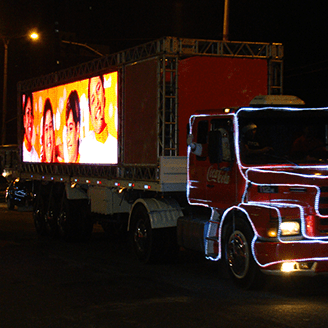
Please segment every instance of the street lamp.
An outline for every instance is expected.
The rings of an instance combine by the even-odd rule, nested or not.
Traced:
[[[8,67],[8,49],[9,41],[12,39],[17,38],[21,38],[27,36],[28,35],[23,35],[21,36],[15,36],[11,37],[1,36],[4,46],[4,68],[3,89],[3,98],[2,119],[2,133],[1,144],[4,145],[6,140],[6,124],[7,102],[7,89]],[[33,40],[37,40],[39,36],[36,32],[31,32],[33,33],[28,34],[29,37]]]
[[[95,49],[86,44],[84,44],[76,42],[64,40],[61,40],[62,43],[71,44],[71,45],[75,45],[86,48],[95,53],[99,56],[101,57],[104,56],[104,55]]]

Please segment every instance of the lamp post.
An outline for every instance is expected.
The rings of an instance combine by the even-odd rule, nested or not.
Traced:
[[[14,38],[21,38],[27,36],[25,35],[21,36],[9,38],[4,36],[2,36],[2,38],[4,46],[4,64],[3,85],[3,97],[2,118],[2,131],[1,144],[5,146],[6,138],[6,125],[7,103],[7,91],[8,69],[8,49],[9,41]],[[34,40],[38,39],[38,33],[34,32],[28,35],[32,40]]]

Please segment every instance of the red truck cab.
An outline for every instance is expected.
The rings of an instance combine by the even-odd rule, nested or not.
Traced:
[[[239,286],[248,287],[257,283],[262,273],[277,274],[287,273],[310,274],[321,272],[328,272],[328,154],[328,109],[281,107],[270,106],[264,107],[252,107],[203,112],[192,116],[190,120],[190,127],[187,182],[187,197],[190,204],[210,208],[212,213],[211,218],[204,230],[204,248],[206,257],[212,260],[224,260],[232,277]]]

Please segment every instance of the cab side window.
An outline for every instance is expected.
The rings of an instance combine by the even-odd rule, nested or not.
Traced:
[[[207,147],[206,146],[208,142],[208,132],[209,122],[206,120],[201,120],[203,121],[199,121],[197,127],[197,141],[195,141],[203,146],[203,149]],[[201,155],[203,156],[197,156],[197,160],[206,160],[206,153],[204,152],[205,153]]]
[[[210,162],[212,163],[231,162],[233,159],[233,141],[232,128],[232,124],[231,120],[221,119],[216,119],[211,121],[211,128],[209,134],[209,147],[208,151]]]

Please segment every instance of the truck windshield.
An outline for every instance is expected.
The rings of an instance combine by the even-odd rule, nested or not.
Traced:
[[[321,164],[327,162],[328,156],[328,110],[324,109],[294,109],[266,108],[264,109],[242,109],[237,113],[238,121],[240,155],[242,163],[254,165],[279,164],[293,164],[297,165],[306,164]]]

